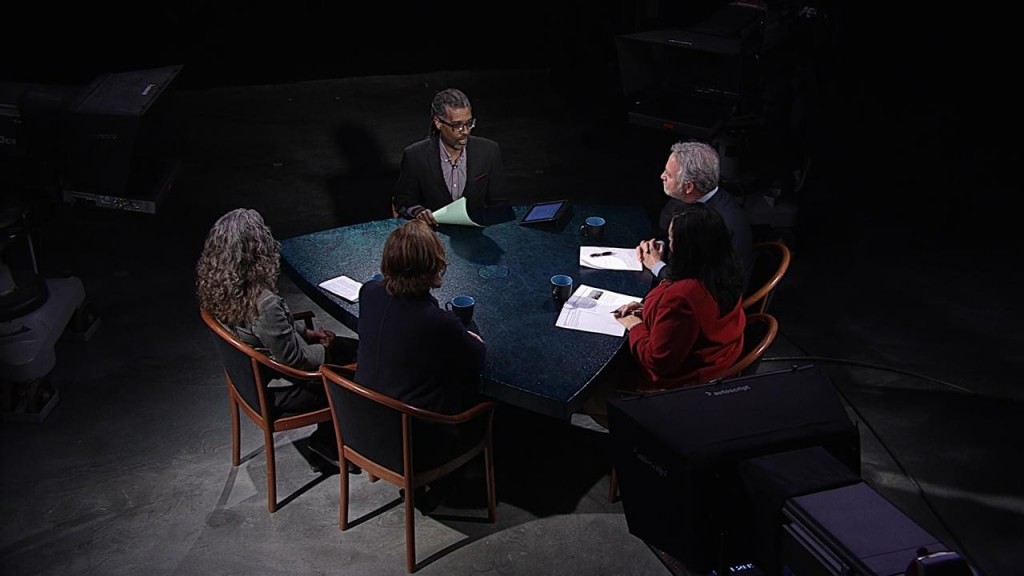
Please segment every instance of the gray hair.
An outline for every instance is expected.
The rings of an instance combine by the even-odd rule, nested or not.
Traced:
[[[219,218],[208,233],[196,270],[197,295],[201,306],[227,326],[237,326],[253,322],[258,315],[257,300],[263,289],[268,289],[275,292],[279,271],[279,244],[257,210],[240,208],[231,211]]]
[[[709,145],[701,142],[677,142],[671,146],[671,153],[679,164],[679,171],[676,177],[680,183],[692,182],[697,190],[702,196],[719,185],[720,171],[720,163],[717,151]]]

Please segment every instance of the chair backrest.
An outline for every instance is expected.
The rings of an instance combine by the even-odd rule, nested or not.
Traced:
[[[228,329],[205,310],[200,310],[200,314],[204,322],[214,334],[217,350],[222,362],[229,385],[233,387],[246,408],[256,416],[271,420],[279,416],[272,413],[273,403],[266,400],[264,392],[266,384],[272,379],[280,377],[295,380],[314,380],[319,378],[319,373],[298,370],[278,362],[240,340]]]
[[[766,313],[753,313],[747,315],[744,333],[744,341],[743,352],[726,377],[754,374],[766,350],[772,345],[778,334],[778,323],[775,317]]]
[[[400,476],[405,474],[405,458],[411,456],[415,472],[433,468],[444,463],[452,456],[467,448],[467,443],[476,443],[482,435],[462,435],[472,420],[495,407],[494,401],[485,401],[457,415],[442,414],[413,406],[355,383],[353,368],[325,364],[320,370],[328,391],[328,395],[334,415],[341,446],[354,451]],[[473,430],[481,432],[489,428],[489,423]],[[407,453],[412,438],[417,439],[412,445],[411,453]]]
[[[352,378],[353,374],[349,373],[348,377],[342,376],[327,387],[331,405],[336,417],[338,432],[344,444],[364,456],[400,475],[403,473],[403,439],[402,428],[403,414],[401,410],[388,405],[382,396],[356,385]]]
[[[791,252],[786,244],[780,241],[763,241],[753,245],[754,261],[746,292],[745,292],[742,305],[745,311],[749,313],[763,313],[767,310],[775,289],[787,271],[791,260]]]

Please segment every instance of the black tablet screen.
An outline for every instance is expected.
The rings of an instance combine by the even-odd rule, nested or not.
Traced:
[[[523,223],[543,222],[556,220],[565,206],[565,201],[557,201],[551,202],[536,204],[531,207],[521,221]]]
[[[540,205],[539,205],[532,208],[526,217],[526,221],[543,220],[547,220],[555,217],[561,205],[557,203]]]

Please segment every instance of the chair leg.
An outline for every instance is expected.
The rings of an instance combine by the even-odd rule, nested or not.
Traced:
[[[407,570],[410,574],[416,570],[415,535],[415,525],[414,490],[411,482],[405,482],[405,531],[407,566]]]
[[[485,475],[487,486],[488,508],[488,521],[493,524],[496,520],[496,496],[494,472],[493,457],[490,445],[484,449],[485,469]]]
[[[266,465],[268,508],[271,513],[275,512],[278,507],[276,491],[276,457],[275,453],[273,432],[265,429],[264,432]]]
[[[339,523],[339,528],[343,531],[348,528],[349,491],[349,480],[345,461],[340,461],[341,466],[339,472],[340,484]]]
[[[618,485],[617,474],[616,470],[613,465],[610,472],[610,482],[608,496],[608,500],[611,504],[617,502],[618,498]]]
[[[229,407],[231,418],[232,442],[232,464],[236,467],[240,465],[240,433],[239,410],[238,403],[229,391]]]

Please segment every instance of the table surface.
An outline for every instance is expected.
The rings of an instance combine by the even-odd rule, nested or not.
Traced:
[[[553,417],[567,419],[582,406],[588,385],[625,342],[625,338],[555,327],[559,309],[551,298],[550,277],[558,273],[572,276],[575,288],[582,284],[643,298],[652,285],[652,275],[647,271],[618,271],[589,269],[579,266],[579,246],[590,243],[578,231],[588,216],[603,216],[608,223],[600,246],[633,247],[654,232],[644,210],[635,206],[599,205],[575,205],[559,223],[521,225],[517,222],[529,206],[516,206],[495,218],[493,211],[488,220],[497,222],[482,228],[441,224],[437,231],[447,250],[448,265],[443,285],[432,292],[442,305],[456,295],[467,294],[476,298],[473,322],[487,345],[487,360],[482,379],[482,391],[492,398]],[[320,282],[343,274],[363,283],[378,273],[385,238],[405,220],[385,219],[316,232],[283,240],[280,244],[284,269],[306,295],[347,327],[357,331],[359,307],[318,287]]]

